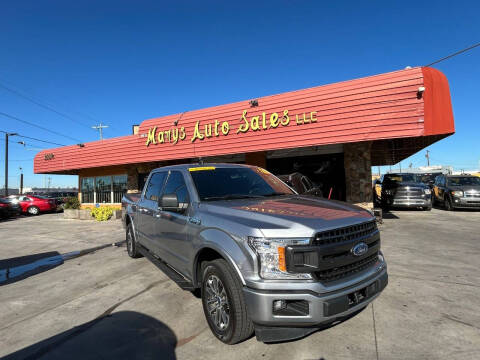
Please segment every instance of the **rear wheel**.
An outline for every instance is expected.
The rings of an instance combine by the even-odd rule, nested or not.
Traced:
[[[254,330],[253,323],[249,318],[247,312],[246,305],[242,291],[242,284],[238,276],[224,259],[217,259],[202,265],[202,302],[205,315],[210,328],[213,333],[218,339],[227,344],[234,344],[242,341],[251,336]]]
[[[38,215],[40,211],[38,207],[34,206],[30,206],[27,210],[27,213],[30,215]]]
[[[141,257],[141,255],[138,251],[133,229],[133,227],[131,223],[129,223],[127,227],[126,234],[126,241],[127,251],[128,255],[132,258],[137,258]]]

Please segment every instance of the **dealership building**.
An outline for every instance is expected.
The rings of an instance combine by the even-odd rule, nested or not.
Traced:
[[[35,155],[34,172],[40,174],[58,174],[79,175],[79,199],[84,204],[118,204],[124,192],[141,190],[150,170],[170,164],[202,162],[233,162],[261,166],[278,176],[298,172],[308,177],[319,186],[325,196],[367,206],[372,202],[371,166],[395,164],[429,145],[454,133],[454,122],[447,79],[440,71],[427,67],[417,67],[368,77],[264,97],[254,97],[244,101],[145,120],[138,126],[133,126],[132,135],[45,150]]]

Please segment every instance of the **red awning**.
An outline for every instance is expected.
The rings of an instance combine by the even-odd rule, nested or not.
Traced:
[[[422,68],[418,67],[394,72],[255,99],[256,103],[250,100],[146,120],[140,126],[139,134],[87,143],[82,147],[75,145],[46,150],[37,154],[34,160],[34,173],[74,173],[81,169],[231,154],[353,142],[372,141],[382,144],[381,149],[395,149],[398,139],[411,139],[414,144],[410,151],[404,152],[401,157],[407,156],[424,146],[454,132],[454,123],[447,79],[441,72],[432,68]],[[385,157],[378,157],[379,161],[389,162]]]

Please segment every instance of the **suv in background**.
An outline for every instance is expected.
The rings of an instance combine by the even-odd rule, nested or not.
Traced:
[[[452,210],[456,208],[476,208],[480,209],[480,178],[472,175],[441,175],[436,178],[433,190],[433,200],[435,204],[442,204],[446,210]]]
[[[417,208],[421,208],[428,211],[432,209],[431,190],[428,185],[418,181],[414,174],[400,173],[391,173],[382,175],[381,178],[375,181],[374,190],[374,199],[375,203],[380,204],[383,208],[394,207]]]

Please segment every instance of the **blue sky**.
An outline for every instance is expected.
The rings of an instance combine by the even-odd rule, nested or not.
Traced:
[[[105,137],[122,136],[131,133],[131,125],[148,118],[361,77],[426,64],[455,51],[480,41],[480,2],[466,1],[406,2],[365,1],[361,2],[279,1],[232,2],[228,1],[84,1],[80,2],[50,1],[4,2],[0,16],[0,82],[21,92],[67,115],[68,119],[42,108],[0,88],[0,111],[37,124],[85,142],[98,139],[98,133],[89,127],[101,120],[110,126],[104,133]],[[480,48],[436,65],[449,79],[456,125],[456,134],[429,147],[433,164],[453,165],[457,169],[480,168],[478,85],[480,78]],[[10,185],[17,185],[20,165],[25,175],[25,186],[42,186],[45,176],[33,174],[33,158],[38,148],[51,146],[25,138],[26,148],[12,139],[10,150]],[[71,144],[75,141],[0,116],[0,129],[63,144]],[[425,150],[402,162],[402,167],[426,165]],[[76,176],[51,176],[52,185],[76,185]],[[4,142],[0,141],[0,181],[3,185]]]

